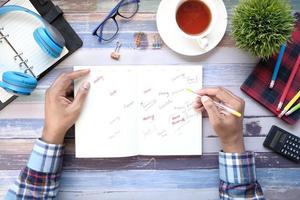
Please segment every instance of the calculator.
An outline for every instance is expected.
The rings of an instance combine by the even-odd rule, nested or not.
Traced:
[[[266,147],[273,150],[274,151],[287,158],[296,162],[300,162],[300,138],[276,126],[272,126],[272,127],[267,136],[263,144]]]

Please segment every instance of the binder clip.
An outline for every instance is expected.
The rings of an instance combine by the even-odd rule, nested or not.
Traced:
[[[160,38],[159,34],[154,34],[154,36],[152,38],[152,49],[161,49],[162,47],[163,42],[162,41],[161,36]]]
[[[116,45],[116,47],[114,51],[114,52],[111,53],[111,58],[115,60],[119,60],[120,58],[120,53],[119,52],[122,45],[119,41],[118,41]]]
[[[134,34],[134,39],[135,49],[146,49],[148,46],[148,42],[147,35],[143,32],[139,32]]]

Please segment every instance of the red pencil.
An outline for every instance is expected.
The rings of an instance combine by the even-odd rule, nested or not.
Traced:
[[[279,103],[277,107],[277,111],[279,111],[282,107],[285,99],[287,95],[292,83],[295,76],[298,70],[300,63],[300,54],[298,54],[298,57],[296,62],[289,77],[288,81],[285,87],[282,95],[280,99]]]

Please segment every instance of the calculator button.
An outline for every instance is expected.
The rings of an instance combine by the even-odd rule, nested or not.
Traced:
[[[300,158],[298,157],[295,159],[299,160]]]

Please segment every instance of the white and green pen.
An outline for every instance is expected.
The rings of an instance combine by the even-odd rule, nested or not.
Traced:
[[[220,103],[215,101],[212,101],[216,104],[215,105],[224,110],[237,117],[241,117],[242,116],[241,113],[235,110]],[[190,89],[186,89],[186,91],[193,93],[198,96],[201,97],[202,97],[202,96]]]

